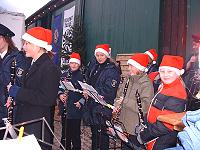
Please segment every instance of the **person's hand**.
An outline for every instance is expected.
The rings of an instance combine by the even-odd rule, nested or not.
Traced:
[[[9,97],[8,96],[7,101],[5,105],[8,109],[9,108],[12,102],[11,97]]]
[[[112,112],[114,115],[118,114],[120,112],[121,108],[120,106],[116,106],[116,108],[115,106]]]
[[[77,108],[80,109],[81,107],[81,106],[80,102],[75,102],[77,103],[74,103]]]
[[[194,55],[190,58],[189,62],[191,63],[195,63],[194,62],[198,61],[198,56]]]
[[[12,86],[11,81],[7,86],[7,90],[9,93],[9,91]]]
[[[60,94],[59,99],[64,103],[66,103],[67,98],[67,94]]]
[[[89,98],[87,90],[83,90],[83,95],[86,100]]]
[[[123,97],[119,97],[116,101],[117,104],[120,105],[121,105],[124,99]]]

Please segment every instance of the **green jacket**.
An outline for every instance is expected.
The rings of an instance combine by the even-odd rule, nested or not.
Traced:
[[[122,106],[119,118],[120,120],[124,125],[128,133],[134,135],[135,129],[139,122],[138,115],[138,109],[136,97],[135,96],[137,88],[142,102],[142,105],[143,113],[146,114],[150,105],[150,103],[153,97],[154,93],[152,82],[150,80],[147,74],[145,73],[143,73],[141,74],[127,77],[124,81],[120,89],[119,94],[119,95],[123,97],[123,93],[125,85],[129,77],[129,82],[128,87],[125,98],[122,103],[121,106]]]

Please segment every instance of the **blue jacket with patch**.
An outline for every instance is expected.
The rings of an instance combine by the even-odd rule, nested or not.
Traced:
[[[27,59],[24,55],[22,51],[19,51],[16,49],[12,50],[9,50],[6,55],[5,55],[3,59],[0,60],[0,126],[4,125],[3,124],[2,118],[6,118],[7,116],[7,108],[4,106],[6,102],[8,96],[7,91],[7,85],[9,84],[10,80],[10,74],[11,64],[14,59],[16,59],[16,68],[15,81],[16,85],[20,86],[21,85],[22,75],[26,69],[27,69],[29,65]]]
[[[120,81],[120,72],[118,67],[112,62],[111,63],[109,59],[107,59],[107,61],[103,64],[100,64],[95,60],[89,63],[86,73],[86,79],[88,84],[92,85],[101,96],[103,96],[104,101],[112,105],[114,104],[114,100],[116,96],[117,91]],[[91,98],[87,101],[87,102],[86,106],[89,111],[88,115],[90,115],[90,124],[99,124],[99,114],[103,115],[104,118],[109,119],[110,119],[112,114],[112,110],[103,106],[100,104],[96,102]]]
[[[74,103],[78,102],[79,100],[79,103],[81,98],[82,100],[83,96],[81,93],[70,91],[68,91],[68,97],[66,103],[66,118],[69,119],[81,119],[82,115],[82,106],[81,109],[78,109],[75,105]],[[75,89],[83,90],[82,89],[80,85],[79,85],[78,81],[82,81],[83,83],[83,75],[81,71],[79,70],[75,71],[71,72],[70,70],[70,78],[68,78],[68,81],[72,83]],[[62,115],[64,113],[63,110],[65,106],[61,105],[60,106],[61,111]],[[60,89],[59,94],[63,94],[64,92],[64,90],[62,89]],[[60,77],[66,77],[67,79],[67,73],[62,73],[64,74]]]

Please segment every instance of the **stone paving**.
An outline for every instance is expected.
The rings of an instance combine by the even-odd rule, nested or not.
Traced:
[[[81,126],[81,144],[82,150],[90,150],[91,148],[91,132],[89,127],[85,126]],[[54,128],[54,132],[57,138],[60,140],[61,136],[61,124],[59,116],[55,115]],[[117,148],[115,149],[113,148],[115,143],[114,141],[110,139],[110,149],[116,150],[120,150],[122,148]],[[54,138],[54,143],[53,150],[57,150],[61,149],[59,147],[58,141],[57,143],[55,139]],[[117,140],[116,143],[117,147],[120,147],[121,144],[119,140]]]

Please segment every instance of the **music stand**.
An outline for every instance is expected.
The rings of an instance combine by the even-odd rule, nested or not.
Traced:
[[[63,150],[66,150],[62,144],[60,142],[56,136],[53,132],[53,131],[48,123],[45,118],[44,116],[43,118],[35,119],[12,125],[6,120],[8,119],[4,119],[6,127],[1,127],[0,130],[4,130],[6,129],[4,136],[4,140],[8,139],[7,135],[8,135],[9,132],[11,136],[11,138],[17,138],[17,134],[16,134],[15,130],[18,131],[19,131],[18,126],[24,126],[25,128],[25,125],[34,124],[32,123],[42,122],[42,137],[41,139],[37,138],[36,137],[37,141],[38,141],[44,144],[49,146],[53,146],[53,144],[49,143],[45,141],[44,142],[44,137],[45,125],[47,126],[53,136],[59,144]],[[29,134],[25,132],[24,131],[24,135],[31,135]]]

